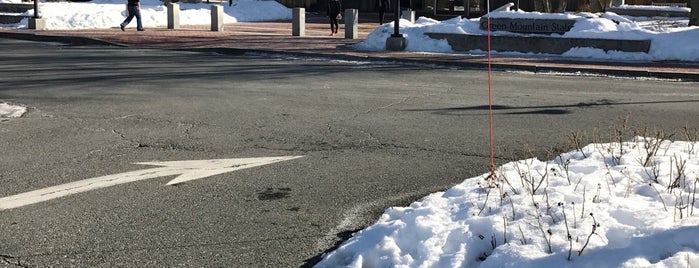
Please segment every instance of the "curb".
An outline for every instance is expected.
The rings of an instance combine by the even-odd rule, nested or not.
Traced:
[[[488,63],[470,62],[459,62],[436,60],[404,59],[395,57],[389,58],[385,57],[365,56],[358,56],[342,54],[297,52],[251,49],[227,48],[194,48],[192,49],[173,49],[173,50],[193,52],[211,52],[228,55],[243,55],[247,53],[264,54],[278,56],[305,57],[355,61],[387,62],[410,65],[434,65],[439,66],[474,70],[488,68]],[[603,75],[616,77],[635,78],[650,78],[689,81],[699,81],[699,74],[655,71],[643,70],[628,70],[608,68],[597,68],[593,69],[585,68],[536,65],[515,64],[493,63],[490,68],[497,71],[519,71],[546,74],[547,73],[566,73],[573,74],[578,73],[592,75]]]
[[[0,31],[0,38],[4,38],[22,40],[32,41],[47,42],[57,42],[64,43],[72,45],[103,45],[123,47],[130,47],[127,45],[113,42],[92,38],[80,36],[66,36],[44,35],[32,33],[26,33],[8,32]]]
[[[298,52],[258,49],[234,48],[186,48],[184,49],[168,49],[176,51],[205,52],[211,52],[228,55],[242,55],[250,53],[280,56],[305,57],[355,61],[387,62],[411,65],[433,65],[447,67],[467,69],[486,69],[489,64],[478,62],[437,60],[433,59],[408,59],[396,57],[362,56],[332,53],[304,52]],[[635,70],[631,70],[610,66],[603,68],[588,68],[564,66],[554,66],[526,64],[491,63],[491,69],[498,71],[520,71],[536,73],[577,73],[593,75],[602,75],[631,78],[650,78],[689,81],[699,81],[699,73],[681,73],[669,71]],[[32,33],[21,33],[0,31],[0,38],[4,38],[45,42],[59,42],[71,45],[102,45],[122,47],[132,47],[128,45],[82,36],[70,36],[44,35]]]

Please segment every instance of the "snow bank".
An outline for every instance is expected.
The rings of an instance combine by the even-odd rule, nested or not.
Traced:
[[[317,267],[612,267],[699,267],[699,202],[696,202],[699,180],[699,142],[661,141],[640,137],[630,142],[588,145],[580,150],[563,154],[548,162],[531,159],[508,163],[498,168],[491,188],[487,179],[490,174],[470,179],[444,192],[432,194],[406,207],[395,207],[386,210],[377,223],[357,233],[336,250],[325,256]]]
[[[17,105],[14,105],[0,101],[0,118],[10,118],[21,117],[26,111],[26,107],[21,106]]]

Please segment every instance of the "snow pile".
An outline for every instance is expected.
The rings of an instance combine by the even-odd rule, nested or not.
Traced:
[[[490,188],[487,174],[467,180],[445,192],[432,194],[406,207],[388,208],[375,224],[357,233],[335,251],[325,255],[317,267],[612,267],[699,267],[699,202],[696,202],[699,182],[699,142],[673,142],[639,137],[631,142],[587,145],[579,150],[563,154],[548,162],[531,159],[508,163],[498,168]]]
[[[48,30],[102,29],[115,28],[124,20],[128,13],[125,6],[126,0],[94,0],[90,2],[43,2],[39,8],[41,17],[44,18]],[[292,16],[290,9],[275,1],[235,0],[230,7],[227,2],[221,4],[224,8],[224,23],[264,21],[290,20]],[[203,3],[179,3],[180,9],[180,25],[209,25],[211,21],[211,4]],[[167,27],[167,7],[159,0],[141,0],[141,9],[142,21],[145,28]],[[16,28],[26,28],[28,23],[27,18],[18,24],[5,26]],[[23,15],[33,16],[33,9]],[[129,26],[135,27],[136,23],[135,18]],[[6,2],[10,0],[0,0],[0,2]]]
[[[26,111],[26,107],[15,105],[10,104],[3,102],[0,101],[0,118],[10,118],[21,117]]]
[[[699,32],[699,27],[687,27],[689,18],[675,19],[659,18],[655,20],[622,16],[609,12],[597,15],[591,13],[565,14],[514,11],[490,12],[491,18],[552,19],[572,19],[576,20],[575,26],[569,31],[563,34],[551,34],[552,37],[635,40],[651,40],[651,48],[649,53],[612,51],[606,52],[600,49],[584,48],[576,48],[564,53],[563,57],[589,58],[609,60],[618,60],[659,61],[664,60],[699,61],[699,46],[688,45],[697,43]],[[419,52],[452,53],[454,52],[445,40],[433,40],[426,37],[424,32],[475,34],[473,35],[487,35],[487,31],[480,29],[480,18],[469,19],[458,17],[440,22],[435,20],[420,17],[415,23],[405,20],[399,21],[400,31],[406,39],[407,44],[406,51]],[[393,21],[380,26],[375,30],[362,42],[355,45],[355,49],[367,51],[385,51],[385,41],[394,31]],[[496,52],[500,55],[535,56],[535,53],[501,52]],[[494,35],[526,35],[522,34],[495,30]],[[469,53],[482,54],[482,51],[472,51]],[[665,22],[672,20],[673,24],[666,25]]]

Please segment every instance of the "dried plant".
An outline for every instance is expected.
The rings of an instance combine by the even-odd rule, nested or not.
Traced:
[[[543,174],[537,170],[537,172],[540,176],[542,178],[538,180],[540,181],[538,182],[535,187],[534,184],[535,184],[533,180],[531,181],[532,185],[532,194],[535,194],[539,188],[540,188],[544,181],[546,181],[548,187],[548,174],[549,176],[548,170],[549,162],[546,162],[545,165],[544,172]]]
[[[675,194],[675,206],[674,213],[675,221],[677,221],[678,214],[679,212],[679,218],[680,220],[684,218],[684,213],[683,213],[685,209],[689,210],[689,206],[685,203],[681,192]]]
[[[661,141],[653,139],[646,139],[646,141],[644,144],[644,148],[646,153],[644,158],[641,163],[644,167],[648,167],[648,166],[651,162],[651,161],[656,154],[660,147]]]
[[[583,140],[583,134],[579,132],[572,132],[569,136],[569,140],[575,147],[579,152],[581,152],[584,158],[587,158],[587,156],[583,150],[582,151],[583,144],[582,146]]]
[[[535,208],[536,214],[537,226],[541,233],[543,238],[547,245],[547,250],[546,252],[550,254],[553,253],[551,242],[552,231],[548,228],[544,228],[544,225],[542,219],[542,215],[540,214],[538,204],[535,204],[536,210]]]
[[[507,177],[504,172],[500,172],[499,175],[500,176],[502,177],[504,182],[509,186],[513,194],[518,195],[519,193],[519,191],[512,185]]]
[[[607,168],[607,172],[605,175],[606,180],[605,181],[608,188],[608,190],[611,196],[612,191],[611,188],[609,181],[611,181],[615,188],[616,186],[616,184],[613,177],[612,172],[609,166],[605,164],[606,170]]]
[[[583,192],[583,199],[582,206],[581,219],[584,219],[585,211],[586,194],[586,188],[584,185]]]
[[[686,139],[689,143],[688,153],[690,154],[694,154],[695,146],[696,145],[699,138],[699,132],[695,129],[690,130],[688,126],[685,125],[682,129]]]
[[[632,183],[642,184],[643,182],[636,179],[632,177],[629,173],[628,168],[625,167],[619,172],[627,178],[627,188],[625,194],[625,198],[628,198],[630,194],[632,186]]]
[[[515,208],[514,204],[510,195],[507,192],[503,194],[506,195],[502,198],[507,198],[509,201],[511,206],[512,214],[512,219],[513,221],[517,219],[516,218]]]
[[[567,259],[569,261],[571,260],[572,246],[572,237],[568,226],[567,217],[565,211],[565,207],[563,203],[559,201],[558,206],[561,207],[567,234],[567,239],[569,243],[569,247]]]
[[[488,205],[488,201],[490,194],[492,188],[490,187],[481,187],[486,189],[488,189],[484,191],[486,191],[486,195],[485,200],[482,207],[480,209],[477,215],[480,216],[484,210],[487,206]]]
[[[581,176],[580,175],[580,179],[579,177],[577,184],[576,182],[576,185],[574,189],[574,191],[577,191],[577,189],[580,184],[580,183],[582,180],[584,176],[585,175]]]
[[[671,163],[674,161],[676,169],[676,175],[673,180],[669,183],[668,188],[668,192],[671,193],[673,192],[673,189],[678,188],[681,186],[680,182],[682,178],[685,178],[685,174],[686,164],[687,160],[682,160],[680,156],[679,159],[676,155],[672,158],[671,159]],[[672,171],[671,174],[672,176]]]
[[[570,159],[566,159],[566,161],[561,164],[561,166],[565,172],[565,176],[569,184],[570,185],[571,185],[571,181],[569,171]]]
[[[656,192],[663,205],[665,211],[668,212],[667,207],[663,198],[662,197],[661,193],[654,187],[652,183],[647,184]]]
[[[696,200],[697,185],[699,182],[699,175],[694,181],[692,193],[692,199],[690,207],[691,208],[690,211],[689,215],[692,216],[694,215],[694,208]]]
[[[592,217],[593,221],[591,233],[588,236],[586,241],[583,246],[579,251],[578,254],[580,257],[584,250],[587,246],[592,236],[592,235],[596,234],[596,231],[599,226],[600,228],[600,225],[596,220],[594,217],[593,213],[588,214]]]
[[[576,215],[575,208],[575,202],[571,202],[571,205],[573,209],[573,215],[572,219],[574,220],[573,228],[576,229],[577,229],[577,218],[574,216]]]
[[[592,202],[595,203],[599,203],[601,202],[600,198],[601,190],[601,184],[598,183],[597,191],[595,195],[594,197],[593,195]]]
[[[504,244],[508,244],[507,235],[507,217],[503,215],[503,228],[504,226],[503,236]]]
[[[643,159],[640,159],[640,163],[645,167],[648,167],[649,164],[651,164],[652,160],[657,154],[662,145],[663,141],[671,139],[675,134],[667,134],[662,130],[658,130],[653,138],[644,138],[643,149],[645,149],[645,154]]]
[[[660,183],[659,179],[660,175],[660,168],[659,166],[654,164],[654,165],[651,166],[644,169],[644,171],[650,180],[651,180],[655,183],[661,184]],[[650,169],[650,170],[647,169],[651,168]]]
[[[628,116],[622,119],[622,121],[621,128],[616,129],[615,132],[615,139],[619,145],[619,155],[617,156],[614,155],[614,151],[611,152],[612,159],[615,165],[619,165],[621,160],[621,158],[624,154],[624,145],[623,147],[624,142],[627,138],[626,136],[629,128],[628,125]]]
[[[522,237],[520,241],[522,245],[527,245],[528,243],[525,236],[524,235],[523,231],[522,230],[521,225],[518,224],[518,228],[520,232],[521,237]]]

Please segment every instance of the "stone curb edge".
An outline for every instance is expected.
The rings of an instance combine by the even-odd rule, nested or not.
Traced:
[[[31,33],[26,33],[6,32],[0,31],[0,38],[16,39],[21,40],[33,41],[46,42],[57,42],[64,43],[72,45],[104,45],[124,47],[128,47],[128,45],[92,38],[80,36],[70,36],[48,35],[43,35]]]
[[[340,60],[355,61],[389,62],[402,64],[423,65],[431,65],[469,69],[487,69],[487,63],[450,61],[427,59],[404,59],[396,57],[362,56],[332,53],[308,52],[297,52],[273,50],[232,48],[191,48],[189,49],[169,49],[180,51],[203,52],[212,52],[231,55],[243,55],[247,53],[263,54],[281,56],[324,58]],[[538,73],[562,73],[596,75],[605,75],[621,77],[636,77],[666,79],[689,81],[699,81],[699,74],[640,70],[624,70],[609,68],[596,68],[592,69],[575,67],[514,64],[491,63],[492,70],[503,71],[520,71]],[[127,45],[88,37],[76,36],[43,35],[31,33],[0,32],[0,38],[6,38],[33,41],[50,42],[59,42],[74,45],[105,45],[123,47],[131,47]]]
[[[323,58],[339,60],[355,61],[389,62],[394,63],[416,65],[433,65],[437,66],[470,69],[483,69],[487,68],[487,63],[467,62],[458,62],[439,60],[405,59],[394,57],[360,56],[341,54],[310,52],[296,52],[272,50],[245,49],[233,48],[192,48],[190,49],[172,49],[174,50],[196,52],[210,52],[233,55],[243,55],[247,53],[263,54],[281,56],[316,58]],[[699,74],[687,73],[664,72],[644,70],[624,70],[608,68],[597,68],[593,69],[573,67],[528,65],[518,64],[508,64],[496,63],[491,65],[492,69],[498,71],[519,71],[537,73],[558,73],[573,74],[596,75],[605,75],[617,77],[627,77],[631,78],[635,77],[665,79],[688,81],[699,81]]]

